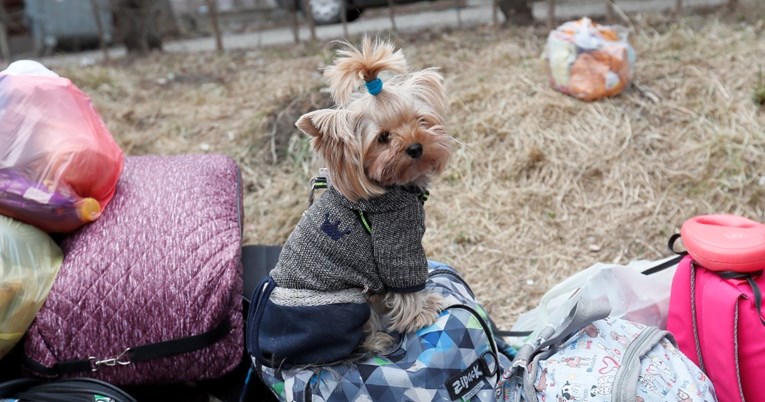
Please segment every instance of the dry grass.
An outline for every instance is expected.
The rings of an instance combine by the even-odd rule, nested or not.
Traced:
[[[430,32],[396,39],[413,67],[441,66],[446,74],[452,102],[451,133],[465,145],[456,151],[446,174],[433,185],[431,200],[426,204],[428,230],[424,241],[430,257],[455,265],[465,276],[500,326],[510,327],[518,314],[533,306],[550,285],[596,262],[627,262],[634,259],[656,259],[667,254],[666,239],[690,216],[708,213],[733,213],[764,221],[765,201],[765,111],[753,101],[765,59],[763,6],[732,16],[718,12],[705,16],[688,16],[671,23],[659,16],[632,17],[632,41],[638,53],[637,80],[639,87],[613,99],[587,104],[550,90],[539,59],[547,31],[540,28]],[[129,155],[210,152],[228,154],[239,162],[246,181],[246,240],[250,243],[283,243],[306,206],[308,180],[320,167],[309,151],[307,140],[290,125],[299,114],[322,103],[320,69],[332,56],[324,45],[305,45],[225,54],[159,55],[132,63],[87,67],[61,67],[58,71],[90,93],[116,139]]]

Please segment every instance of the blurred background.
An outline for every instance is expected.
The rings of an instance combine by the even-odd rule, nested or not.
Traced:
[[[246,47],[345,37],[351,34],[372,31],[414,31],[437,26],[463,27],[483,24],[506,25],[522,25],[547,22],[550,26],[557,21],[585,16],[612,20],[624,13],[663,11],[680,12],[684,9],[700,10],[726,4],[734,8],[738,0],[405,0],[1,0],[0,5],[0,61],[95,49],[112,49],[113,55],[142,54],[179,40],[198,39],[166,50],[204,50]],[[110,57],[105,51],[93,57]]]

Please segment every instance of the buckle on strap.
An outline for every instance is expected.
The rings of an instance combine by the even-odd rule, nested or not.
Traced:
[[[98,371],[101,366],[107,366],[112,367],[118,365],[124,366],[128,365],[132,363],[129,356],[130,348],[126,348],[122,353],[115,357],[109,358],[99,359],[95,357],[89,357],[88,359],[91,365],[91,371],[95,372]]]
[[[329,186],[329,170],[325,168],[321,168],[318,176],[312,178],[310,182],[311,186],[308,203],[309,207],[313,204],[314,200],[314,194],[315,190],[320,189],[327,189]]]

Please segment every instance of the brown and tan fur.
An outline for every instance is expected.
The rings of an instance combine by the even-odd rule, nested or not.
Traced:
[[[408,73],[405,59],[400,50],[396,51],[390,43],[364,38],[359,49],[345,42],[334,62],[324,73],[336,105],[333,109],[316,110],[301,117],[295,125],[312,137],[311,146],[323,159],[329,169],[332,185],[351,202],[382,195],[386,186],[400,185],[426,189],[434,177],[443,172],[448,161],[453,140],[446,132],[444,125],[448,107],[448,99],[441,74],[434,68]],[[443,307],[443,299],[437,294],[421,291],[413,293],[389,293],[382,295],[370,295],[369,300],[373,313],[365,329],[367,336],[361,350],[373,353],[382,353],[391,346],[392,338],[382,330],[386,329],[401,332],[413,331],[433,323]],[[369,94],[362,84],[379,77],[383,80],[383,89],[376,97]]]

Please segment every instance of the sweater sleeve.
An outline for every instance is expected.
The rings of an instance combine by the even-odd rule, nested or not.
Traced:
[[[422,238],[425,232],[424,211],[422,204],[418,202],[399,210],[376,214],[372,223],[373,228],[371,234],[373,243],[374,257],[380,278],[388,291],[403,293],[415,292],[424,289],[427,278],[427,261],[422,243]]]

